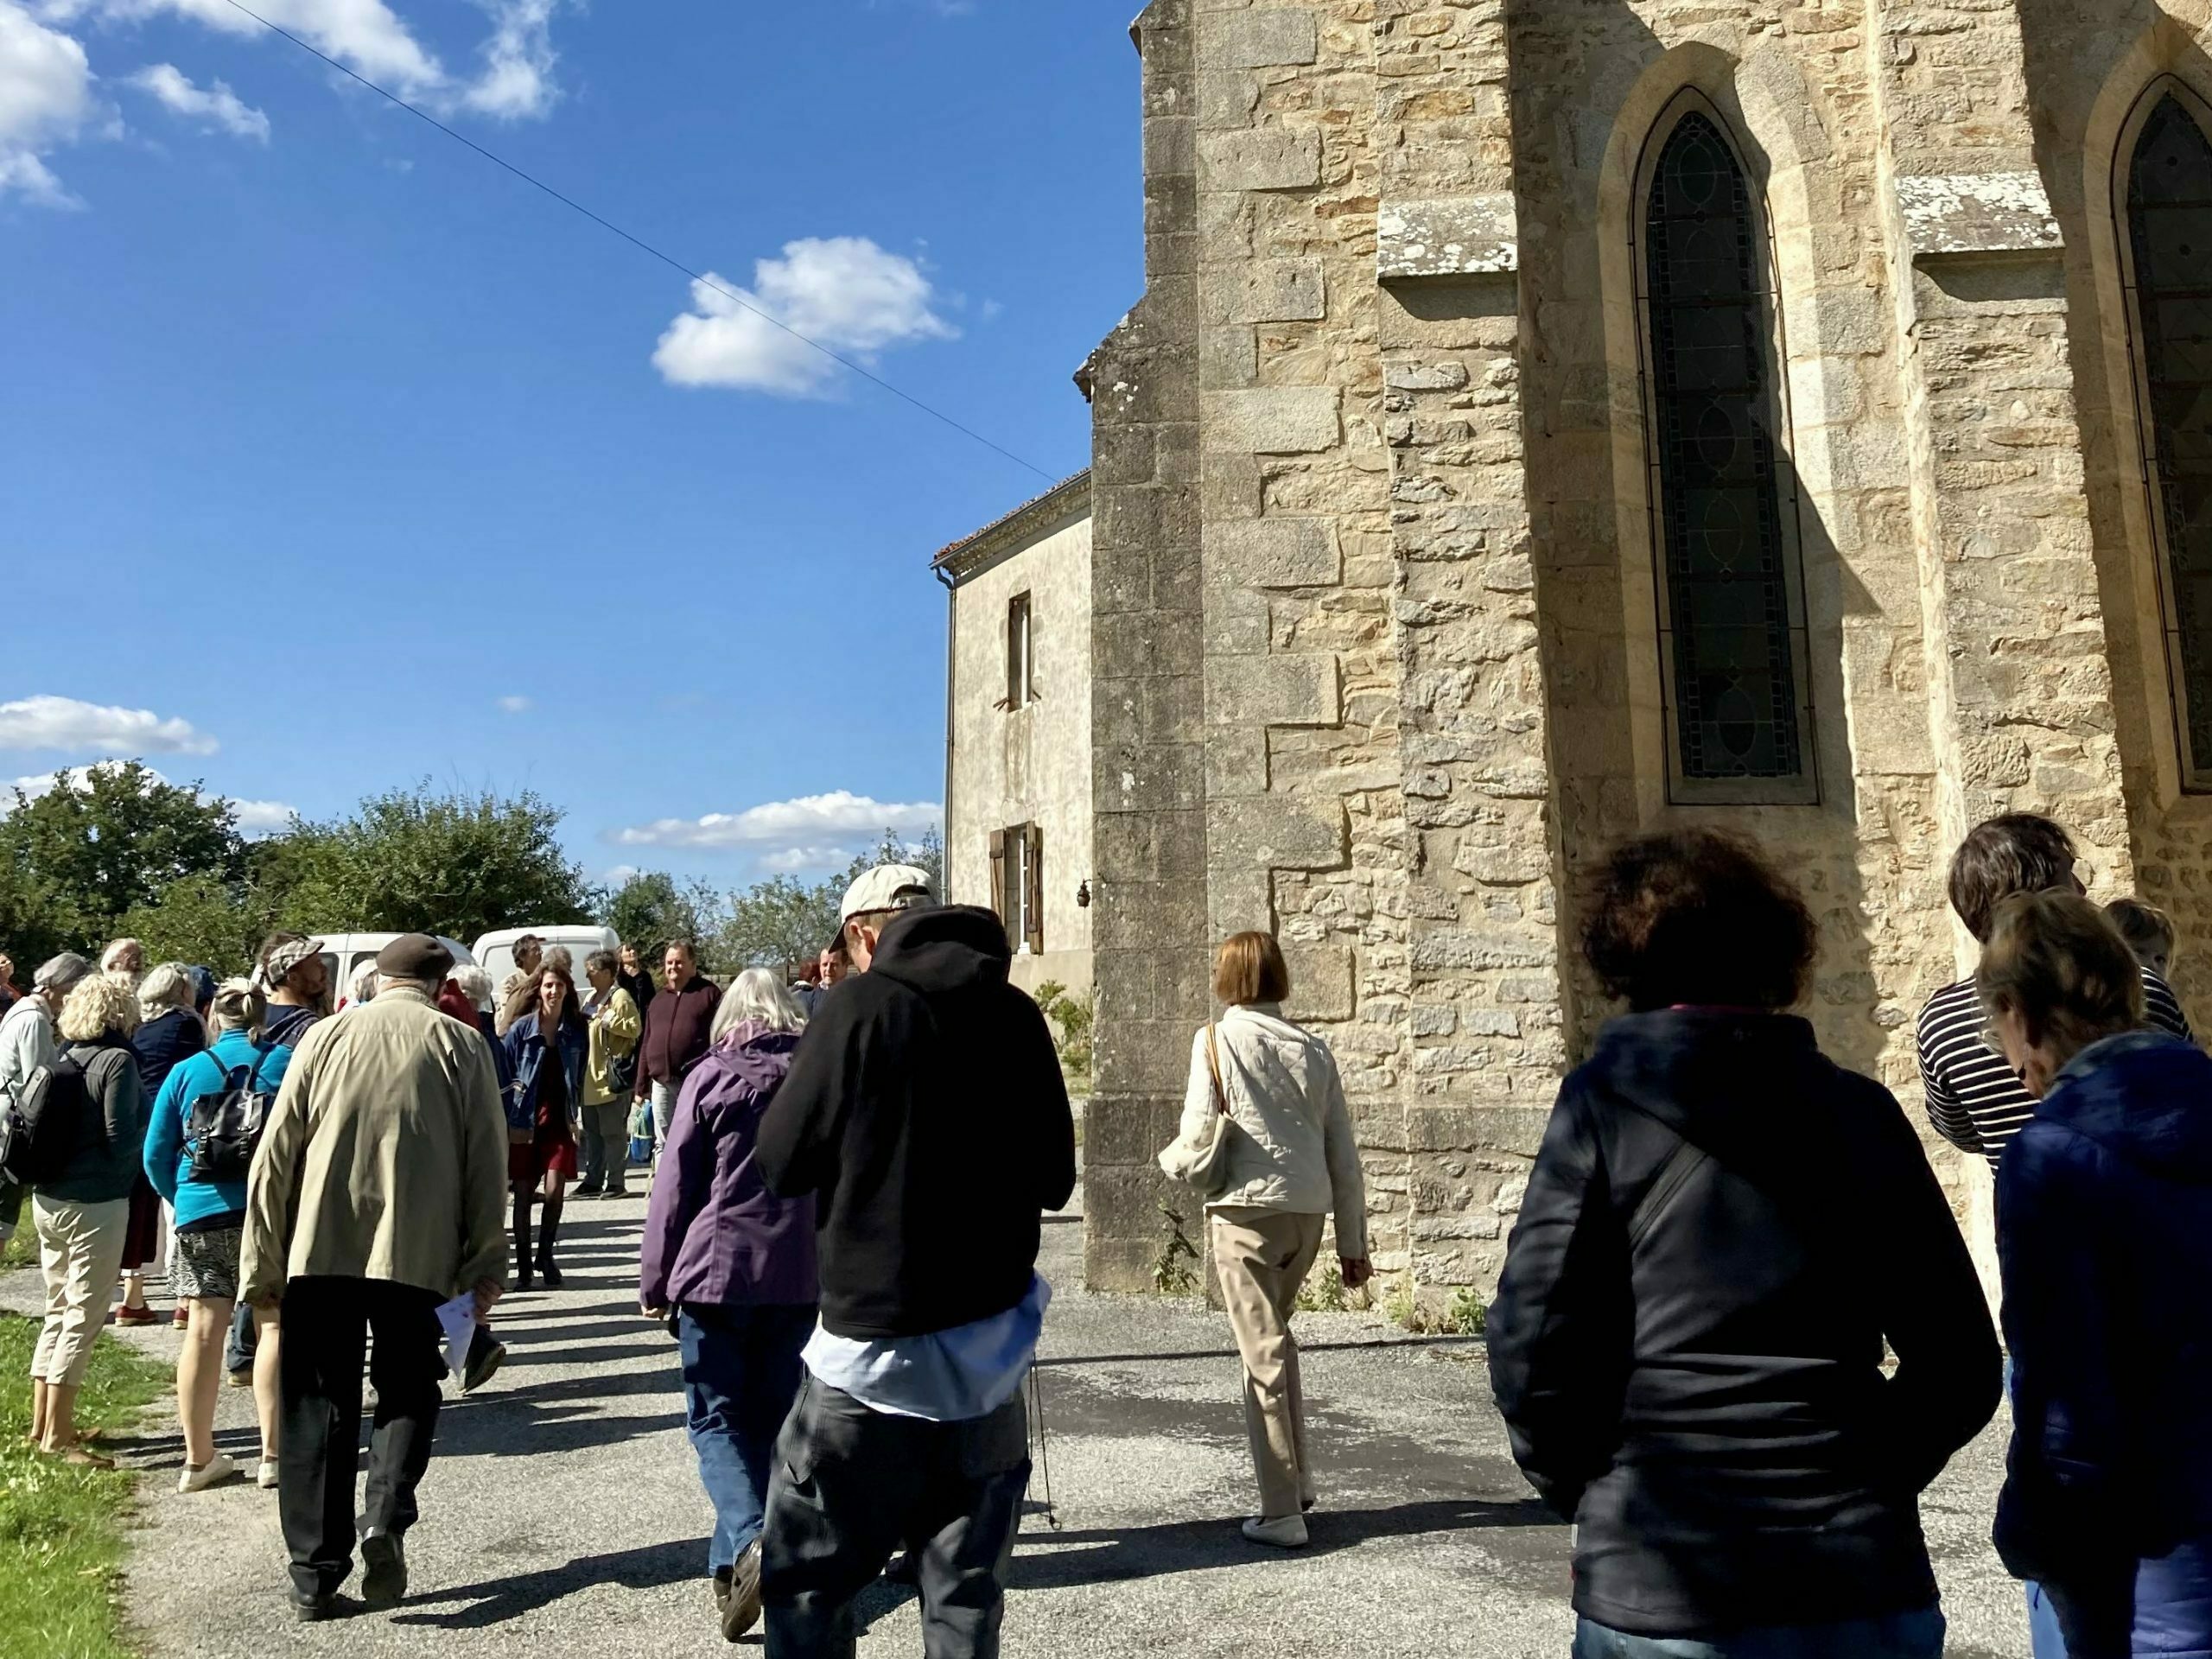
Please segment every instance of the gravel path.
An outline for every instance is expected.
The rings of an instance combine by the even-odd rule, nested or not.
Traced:
[[[1039,1478],[1014,1567],[1005,1649],[1013,1656],[1564,1656],[1569,1637],[1566,1530],[1529,1500],[1488,1400],[1478,1344],[1406,1342],[1371,1315],[1302,1315],[1307,1394],[1324,1465],[1313,1547],[1296,1556],[1258,1550],[1236,1535],[1251,1492],[1226,1320],[1197,1306],[1091,1295],[1077,1289],[1080,1224],[1071,1215],[1047,1224],[1046,1270],[1057,1286],[1041,1370],[1058,1531],[1046,1524]],[[241,1485],[185,1498],[173,1490],[181,1450],[169,1417],[157,1414],[126,1461],[150,1471],[128,1578],[127,1611],[154,1659],[417,1656],[673,1659],[724,1652],[702,1578],[709,1513],[683,1433],[674,1343],[634,1315],[634,1260],[643,1201],[570,1205],[564,1290],[512,1297],[498,1319],[512,1354],[487,1393],[448,1403],[409,1552],[414,1593],[397,1611],[302,1629],[289,1617],[273,1497]],[[2012,1659],[2027,1650],[2019,1596],[1986,1541],[2004,1443],[1993,1430],[1958,1459],[1925,1504],[1958,1659]],[[885,1588],[871,1594],[865,1659],[920,1651],[911,1595]],[[243,1462],[255,1451],[249,1394],[223,1391],[219,1441]],[[0,1279],[0,1304],[27,1306],[36,1275]],[[126,1334],[167,1356],[176,1347],[167,1329]]]

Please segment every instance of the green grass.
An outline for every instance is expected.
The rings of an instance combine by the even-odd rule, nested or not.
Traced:
[[[115,1592],[123,1552],[122,1522],[133,1500],[133,1475],[72,1466],[39,1457],[24,1442],[29,1414],[29,1366],[39,1329],[36,1320],[0,1313],[0,1659],[125,1659],[133,1651],[124,1642]],[[171,1368],[122,1344],[111,1332],[99,1340],[77,1411],[80,1427],[120,1433],[133,1426],[142,1410],[172,1388]]]
[[[22,1223],[17,1230],[7,1241],[3,1250],[0,1250],[0,1270],[34,1267],[38,1264],[38,1249],[35,1234],[29,1224],[29,1206],[27,1202]]]

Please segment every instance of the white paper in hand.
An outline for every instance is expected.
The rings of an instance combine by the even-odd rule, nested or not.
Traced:
[[[473,1294],[465,1294],[441,1305],[435,1312],[444,1337],[443,1357],[449,1371],[457,1377],[463,1374],[476,1323],[475,1299]]]

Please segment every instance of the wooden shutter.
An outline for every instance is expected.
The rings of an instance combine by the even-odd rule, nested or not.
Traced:
[[[1009,895],[1007,881],[1007,831],[993,830],[988,836],[988,853],[990,863],[990,903],[1003,925],[1007,924],[1010,912],[1008,902]]]
[[[1027,886],[1025,902],[1027,946],[1033,954],[1041,955],[1044,949],[1044,885],[1042,876],[1042,837],[1040,826],[1032,823],[1022,831],[1027,838]]]

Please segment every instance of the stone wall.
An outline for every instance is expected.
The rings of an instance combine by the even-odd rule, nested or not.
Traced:
[[[1106,355],[1188,352],[1187,400],[1165,404],[1156,371],[1126,409],[1098,376],[1099,466],[1138,429],[1192,432],[1198,491],[1138,467],[1128,487],[1178,505],[1111,554],[1102,494],[1097,598],[1122,607],[1140,536],[1192,587],[1167,601],[1155,580],[1141,624],[1100,625],[1100,847],[1117,817],[1132,854],[1109,907],[1152,974],[1102,975],[1102,1033],[1128,1020],[1147,1052],[1101,1052],[1101,1089],[1160,1108],[1179,1090],[1209,941],[1239,927],[1274,925],[1294,949],[1305,1016],[1337,1046],[1361,1128],[1380,1269],[1418,1289],[1491,1281],[1552,1090],[1607,1011],[1573,951],[1591,869],[1619,837],[1675,823],[1716,823],[1756,834],[1797,874],[1820,919],[1822,952],[1809,1010],[1828,1052],[1894,1087],[1919,1120],[1911,1017],[1971,957],[1944,912],[1942,870],[1958,833],[1997,810],[2047,810],[2076,828],[2101,891],[2133,884],[2212,923],[2212,819],[2160,780],[2126,513],[2084,492],[2086,452],[2120,490],[2098,393],[2076,402],[2101,332],[2081,296],[2095,283],[2038,121],[2084,122],[2029,95],[2039,70],[2129,49],[2131,25],[2055,24],[2059,0],[1968,5],[1928,0],[1348,0],[1300,5],[1197,0],[1145,15],[1152,293]],[[1787,502],[1802,551],[1819,799],[1810,804],[1681,805],[1668,777],[1638,303],[1631,241],[1646,141],[1686,98],[1727,127],[1759,200],[1786,410]],[[1173,766],[1173,789],[1108,756],[1107,731],[1143,703],[1104,695],[1126,682],[1173,693],[1196,723],[1121,752]],[[1092,1216],[1094,1278],[1134,1284],[1133,1243],[1157,1193],[1116,1173],[1108,1213]],[[1930,1144],[1963,1209],[1978,1205],[1979,1166]],[[1154,156],[1173,154],[1190,218],[1164,213]],[[2195,33],[2170,28],[2168,56],[2195,51]]]

